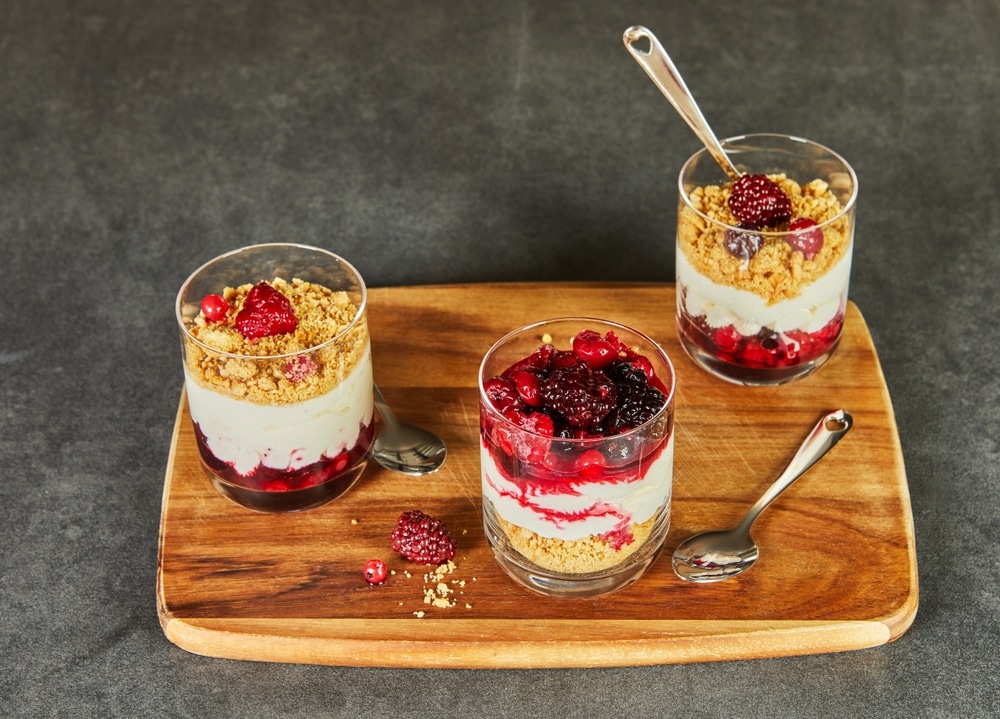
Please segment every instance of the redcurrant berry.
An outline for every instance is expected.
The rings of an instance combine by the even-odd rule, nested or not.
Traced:
[[[365,564],[364,571],[364,577],[369,584],[378,585],[382,584],[386,580],[388,573],[387,565],[382,559],[372,559]]]
[[[212,322],[219,322],[225,320],[229,312],[230,306],[221,294],[209,294],[203,298],[201,305],[201,310],[206,319]]]

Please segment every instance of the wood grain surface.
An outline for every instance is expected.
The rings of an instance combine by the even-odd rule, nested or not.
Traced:
[[[872,340],[857,306],[849,304],[844,337],[834,358],[814,375],[790,385],[750,389],[721,382],[698,369],[683,353],[676,337],[674,287],[667,284],[556,283],[431,286],[370,289],[369,312],[376,381],[401,419],[430,428],[447,440],[449,455],[440,472],[420,479],[391,473],[372,463],[354,489],[329,505],[300,514],[268,515],[248,511],[215,494],[200,468],[186,402],[182,394],[166,475],[160,533],[157,599],[160,622],[168,639],[191,652],[218,657],[281,662],[410,667],[549,667],[639,665],[740,659],[841,651],[884,644],[901,636],[914,621],[918,600],[916,556],[907,482],[892,407]],[[621,591],[593,599],[556,599],[535,595],[507,578],[492,559],[481,523],[477,373],[482,356],[496,339],[524,323],[570,315],[598,317],[630,325],[659,341],[674,362],[678,378],[673,518],[664,552],[643,579]],[[716,585],[691,585],[676,578],[668,556],[678,542],[696,531],[733,525],[778,474],[824,410],[849,410],[856,420],[852,432],[762,515],[753,529],[762,554],[752,571]],[[416,507],[445,521],[459,541],[455,572],[447,577],[457,605],[443,609],[424,604],[424,570],[392,554],[388,538],[400,512]],[[395,572],[383,586],[370,587],[361,575],[365,561],[383,557]]]

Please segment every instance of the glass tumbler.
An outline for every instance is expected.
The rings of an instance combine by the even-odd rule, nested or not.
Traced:
[[[595,596],[622,588],[639,578],[657,558],[669,528],[673,463],[674,371],[668,356],[651,338],[622,325],[593,318],[562,318],[526,326],[503,337],[484,355],[479,374],[481,418],[480,437],[483,514],[486,535],[496,561],[513,580],[533,591],[550,596],[579,597]],[[565,412],[572,412],[573,384],[583,381],[605,389],[612,377],[616,404],[598,423],[596,414],[586,421],[593,424],[571,426],[549,403],[554,398],[568,403]],[[637,393],[647,397],[645,384],[660,390],[646,414],[638,416],[618,407]],[[594,347],[605,347],[610,339],[615,365],[596,359],[603,368],[578,369],[594,359]],[[589,332],[590,343],[579,340]]]
[[[802,378],[824,365],[837,347],[843,328],[853,250],[857,181],[853,168],[835,152],[813,142],[785,135],[766,134],[730,138],[721,143],[741,173],[769,176],[790,200],[791,214],[772,224],[761,225],[736,219],[729,204],[733,183],[704,148],[687,160],[680,173],[676,264],[677,320],[681,345],[696,364],[719,378],[742,385],[774,385]]]
[[[182,285],[176,300],[187,399],[202,464],[213,486],[224,496],[245,507],[264,512],[290,512],[317,507],[345,493],[363,473],[369,458],[374,436],[373,372],[366,314],[366,286],[356,269],[341,257],[321,249],[293,244],[265,244],[241,248],[213,259],[196,270]]]

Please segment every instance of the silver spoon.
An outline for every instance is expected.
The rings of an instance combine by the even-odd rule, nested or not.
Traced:
[[[783,472],[733,529],[707,532],[692,536],[677,547],[673,555],[673,569],[682,580],[698,583],[716,582],[735,576],[749,569],[758,558],[758,548],[750,534],[751,527],[762,511],[797,479],[818,461],[846,434],[853,424],[853,417],[845,410],[837,410],[824,416],[808,436]]]
[[[658,40],[647,28],[640,26],[632,26],[624,32],[623,41],[627,50],[684,119],[699,138],[716,161],[731,178],[736,179],[742,175],[726,154],[684,82],[678,70]],[[649,44],[649,50],[645,52],[636,47],[635,42],[645,39]]]
[[[430,431],[399,422],[388,405],[377,385],[373,385],[375,403],[384,422],[384,427],[375,440],[373,447],[373,456],[379,464],[390,470],[416,476],[424,475],[438,470],[445,460],[447,452],[445,444],[442,439]]]

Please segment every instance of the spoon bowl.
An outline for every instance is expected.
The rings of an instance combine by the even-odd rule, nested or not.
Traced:
[[[764,509],[829,451],[849,430],[854,422],[852,416],[844,410],[837,410],[822,417],[783,472],[733,529],[704,532],[693,536],[682,542],[674,551],[672,562],[675,573],[683,580],[696,583],[716,582],[738,575],[752,567],[759,555],[759,550],[750,533],[753,524]]]
[[[414,476],[422,476],[436,471],[444,463],[447,453],[446,445],[442,439],[428,430],[399,422],[396,418],[378,387],[373,385],[375,403],[384,423],[384,427],[375,440],[373,447],[373,456],[380,465],[392,471]]]

